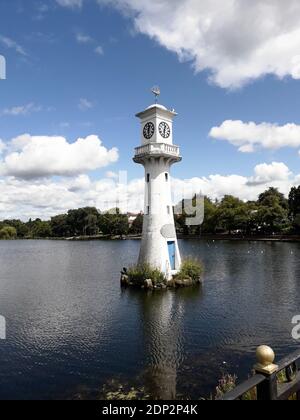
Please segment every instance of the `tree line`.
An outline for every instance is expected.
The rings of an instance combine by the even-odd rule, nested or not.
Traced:
[[[186,217],[192,217],[183,211],[181,215],[175,215],[176,228],[178,232],[186,235],[231,234],[241,234],[245,236],[285,234],[300,234],[300,186],[291,189],[288,199],[275,188],[271,188],[259,195],[258,200],[245,202],[235,197],[228,195],[221,200],[213,201],[207,197],[204,198],[205,217],[202,226],[186,226]],[[43,221],[39,219],[23,222],[19,220],[5,220],[0,223],[0,239],[31,238],[61,238],[103,235],[116,236],[142,233],[143,214],[139,214],[131,225],[127,215],[122,214],[117,208],[114,212],[102,213],[92,206],[79,209],[70,210],[65,214],[54,216],[48,221]]]
[[[244,236],[254,236],[282,234],[285,235],[300,234],[300,186],[291,189],[288,199],[275,188],[271,188],[260,194],[257,201],[251,201],[245,202],[233,196],[227,195],[221,200],[213,201],[206,197],[204,199],[204,223],[200,226],[187,226],[185,222],[188,215],[183,214],[179,216],[175,217],[177,230],[186,235],[203,234],[240,234]]]
[[[86,236],[107,235],[111,236],[118,235],[126,235],[130,233],[134,234],[140,232],[142,223],[142,215],[139,215],[130,227],[127,215],[121,214],[119,210],[102,213],[93,207],[86,207],[67,211],[67,214],[61,214],[53,217],[48,221],[43,221],[40,219],[33,220],[31,219],[27,222],[23,222],[19,220],[5,220],[0,223],[0,239],[13,239],[18,238],[22,239],[47,238],[64,238]]]

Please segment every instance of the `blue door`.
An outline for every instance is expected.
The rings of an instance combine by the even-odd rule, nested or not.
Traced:
[[[173,240],[172,242],[168,242],[169,259],[170,261],[171,270],[175,270],[175,243]]]

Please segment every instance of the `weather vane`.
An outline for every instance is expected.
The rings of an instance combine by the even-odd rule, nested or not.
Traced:
[[[155,102],[157,105],[158,101],[158,97],[160,96],[161,92],[159,86],[154,86],[151,90],[152,92],[155,96]]]

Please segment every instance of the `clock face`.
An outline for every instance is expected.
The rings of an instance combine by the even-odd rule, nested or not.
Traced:
[[[153,137],[155,131],[155,127],[153,123],[152,122],[148,122],[145,126],[143,132],[144,137],[149,140],[150,139]]]
[[[159,126],[159,132],[162,137],[166,139],[170,137],[171,131],[170,127],[169,126],[166,122],[161,122]]]

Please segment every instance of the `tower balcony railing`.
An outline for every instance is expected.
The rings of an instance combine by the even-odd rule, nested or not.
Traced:
[[[169,155],[177,157],[181,156],[180,155],[180,149],[178,146],[164,143],[149,143],[149,144],[135,148],[135,158],[140,158],[144,156],[151,155]]]

